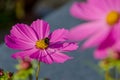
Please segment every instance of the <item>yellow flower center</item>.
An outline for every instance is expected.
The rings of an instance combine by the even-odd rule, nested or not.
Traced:
[[[120,14],[119,13],[115,11],[112,11],[107,15],[106,20],[109,25],[113,25],[117,23],[118,22],[120,18]]]
[[[36,48],[41,49],[46,49],[48,47],[49,43],[49,38],[44,38],[46,39],[38,40],[36,43]]]

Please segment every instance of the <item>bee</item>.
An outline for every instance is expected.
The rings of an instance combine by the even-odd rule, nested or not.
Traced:
[[[45,38],[45,40],[44,40],[47,45],[49,45],[50,41],[49,43],[50,39],[49,38]]]

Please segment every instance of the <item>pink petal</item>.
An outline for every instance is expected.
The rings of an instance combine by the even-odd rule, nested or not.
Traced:
[[[78,44],[73,42],[67,43],[68,42],[64,43],[58,43],[50,44],[50,46],[49,47],[56,50],[63,52],[66,52],[76,50],[78,48]]]
[[[76,43],[70,42],[72,43],[64,43],[62,49],[61,47],[61,51],[65,51],[66,52],[76,50],[78,48],[78,44]]]
[[[120,12],[120,0],[114,0],[115,5],[114,3],[116,10]]]
[[[83,44],[83,48],[87,48],[99,45],[107,38],[110,33],[110,31],[111,31],[109,27],[108,26],[104,28],[100,30],[100,31],[95,34]]]
[[[95,22],[90,22],[82,24],[79,25],[71,29],[69,34],[69,38],[70,40],[74,40],[77,41],[82,40],[92,35],[93,34],[94,34],[103,28],[102,24],[103,25],[105,25],[101,22],[99,22],[93,21]]]
[[[28,50],[27,50],[20,52],[18,52],[12,55],[13,58],[17,59],[21,59],[30,58],[30,55],[35,53],[39,50],[35,48],[32,49]]]
[[[108,57],[108,49],[97,49],[94,53],[94,57],[97,59],[104,59]]]
[[[114,37],[112,35],[112,31],[111,31],[105,40],[99,45],[101,49],[112,48],[113,48],[113,47],[116,43],[116,41]]]
[[[52,56],[50,56],[54,53],[46,50],[43,51],[44,56],[41,56],[43,57],[39,60],[47,64],[52,64],[54,61]]]
[[[117,10],[118,12],[118,7],[120,7],[120,0],[101,0],[101,5],[104,4],[105,6],[103,7],[106,7],[109,11],[113,11],[111,10],[116,11]]]
[[[117,41],[113,38],[112,33],[113,32],[111,32],[106,39],[107,40],[105,40],[100,44],[98,49],[96,50],[94,56],[96,57],[94,58],[101,59],[106,58],[108,56],[109,52],[108,50],[111,49],[114,51],[119,50],[120,48],[119,49],[120,42],[115,42]]]
[[[36,33],[38,37],[38,39],[42,39],[48,37],[50,31],[50,27],[48,23],[42,20],[37,19],[39,20],[33,22],[31,25],[31,26],[34,30]]]
[[[116,51],[120,51],[120,41],[116,41],[118,42],[114,43],[113,47],[112,45],[112,50]]]
[[[51,43],[49,44],[49,48],[56,49],[61,49],[61,46],[62,48],[64,43],[57,42],[59,43]]]
[[[74,17],[86,20],[96,20],[103,19],[105,14],[106,14],[105,11],[104,11],[98,7],[96,7],[96,6],[92,4],[93,5],[85,3],[80,2],[82,3],[76,2],[72,5],[72,6],[70,10],[70,12]],[[100,16],[99,17],[99,15],[100,15]]]
[[[52,32],[50,36],[50,42],[54,43],[57,42],[65,41],[67,38],[68,32],[69,31],[63,28],[62,29],[58,29]]]
[[[114,38],[119,41],[120,39],[120,21],[119,23],[113,26],[113,33],[112,33]]]
[[[33,53],[30,57],[33,59],[35,59],[41,62],[43,62],[47,64],[52,64],[54,62],[58,63],[62,63],[69,59],[70,59],[72,58],[64,54],[57,52],[54,50],[51,51],[51,49],[47,49],[49,50],[45,50],[39,51],[39,54],[38,52],[34,54]]]
[[[99,7],[98,8],[103,10],[104,12],[108,12],[115,9],[115,3],[114,5],[115,1],[111,0],[100,0],[102,1],[96,0],[88,0],[88,3],[95,6],[95,7]]]
[[[34,33],[33,29],[28,26],[24,24],[15,24],[17,25],[13,26],[11,32],[10,30],[11,35],[16,37],[17,38],[21,40],[23,40],[27,42],[31,42],[29,43],[36,41],[37,39],[35,32]]]
[[[99,0],[98,0],[98,4],[100,4],[99,7],[104,6],[104,9],[105,7],[107,11],[107,9],[110,10],[114,9],[114,5],[115,7],[114,2],[113,0],[101,0],[99,3]]]
[[[120,4],[120,0],[101,0],[99,3],[99,0],[97,0],[98,2],[97,6],[98,5],[100,7],[102,7],[102,9],[106,9],[105,10],[110,12],[110,11],[114,10],[112,11],[117,11],[115,10],[119,11],[120,9],[119,10]]]
[[[30,54],[30,58],[37,60],[41,62],[43,62],[49,64],[53,63],[52,57],[51,56],[52,52],[48,52],[45,50],[40,50],[35,53],[31,55]]]
[[[70,57],[62,53],[57,52],[51,55],[53,59],[54,62],[59,63],[63,63],[68,60],[73,58],[71,57]]]
[[[33,42],[29,42],[28,40],[28,42],[20,39],[13,36],[9,36],[9,35],[5,37],[5,42],[7,46],[14,49],[23,50],[31,49],[31,48],[35,47],[35,43]]]

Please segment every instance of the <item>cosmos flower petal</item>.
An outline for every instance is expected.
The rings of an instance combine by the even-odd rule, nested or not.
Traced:
[[[59,51],[66,52],[76,50],[78,48],[78,44],[73,42],[68,42],[70,43],[64,42],[66,43],[55,43],[50,45],[49,47],[53,49],[55,49]]]
[[[37,60],[41,62],[43,62],[47,64],[49,64],[53,63],[53,61],[51,55],[53,53],[49,53],[45,50],[39,50],[39,51],[29,56],[32,57],[30,58]]]
[[[99,47],[96,51],[95,49],[94,56],[96,59],[104,59],[108,57],[108,49],[99,49]]]
[[[30,55],[37,52],[39,50],[35,48],[32,49],[19,52],[16,53],[11,56],[16,59],[21,59],[30,58]]]
[[[120,26],[120,22],[114,26],[112,36],[113,34],[113,36],[116,40],[120,40],[120,28],[119,24]]]
[[[101,2],[98,2],[98,4],[101,4],[99,5],[100,8],[102,5],[103,4],[104,8],[106,8],[110,10],[110,9],[114,9],[113,1],[112,0],[101,0]],[[100,6],[101,5],[101,6]]]
[[[64,41],[67,39],[68,32],[69,31],[63,28],[62,29],[58,29],[52,32],[49,37],[50,37],[50,42],[52,43]]]
[[[115,6],[117,11],[120,12],[120,0],[115,0],[114,3],[115,1]]]
[[[116,39],[113,37],[112,30],[107,37],[99,46],[99,47],[103,49],[112,47],[112,46],[116,44]]]
[[[67,60],[71,59],[72,58],[62,53],[57,52],[53,51],[55,52],[52,52],[48,50],[42,50],[41,52],[40,50],[38,54],[38,52],[30,56],[32,59],[36,59],[41,62],[43,62],[47,64],[52,64],[54,62],[59,63],[63,63]]]
[[[116,51],[120,51],[120,41],[116,42],[112,47],[112,50]]]
[[[103,17],[104,14],[105,16],[105,12],[101,9],[98,8],[98,7],[85,3],[84,3],[80,2],[82,3],[76,2],[74,3],[73,4],[71,8],[70,7],[70,12],[74,17],[86,20],[96,20],[104,18]],[[100,15],[102,16],[97,16]],[[94,13],[94,14],[93,15],[93,13]]]
[[[69,43],[64,43],[61,49],[61,51],[66,52],[75,50],[79,47],[77,43],[71,42]]]
[[[109,35],[110,29],[106,27],[106,28],[101,29],[100,31],[95,34],[83,44],[83,49],[91,47],[91,46],[94,47],[101,44],[107,37]]]
[[[51,55],[55,53],[51,52],[51,50],[47,51],[49,50],[44,50],[43,52],[44,56],[39,60],[47,64],[52,64],[54,61],[52,56]],[[52,51],[54,51],[53,49]]]
[[[117,9],[118,3],[120,8],[120,1],[118,0],[102,0],[105,2],[109,9],[113,10],[117,10]],[[117,1],[117,5],[116,3]]]
[[[29,49],[33,48],[35,43],[33,42],[30,43],[26,41],[19,39],[13,36],[9,36],[9,35],[5,37],[5,42],[7,46],[14,49],[23,50]]]
[[[100,0],[88,0],[88,3],[97,7],[99,7],[99,9],[101,9],[105,11],[110,11],[112,9],[116,9],[115,6],[115,2],[116,0],[115,1],[109,0],[101,0],[101,2],[98,1]]]
[[[85,24],[81,24],[77,26],[76,26],[69,31],[70,33],[69,34],[69,38],[70,40],[74,40],[77,41],[82,40],[86,38],[92,36],[90,35],[94,34],[103,28],[102,25],[104,24],[100,22],[89,22]]]
[[[51,55],[53,57],[53,61],[57,63],[63,63],[68,60],[73,58],[71,57],[70,57],[62,53],[58,52],[55,53]]]
[[[120,7],[120,1],[118,0],[101,0],[101,2],[100,3],[98,2],[100,4],[104,6],[104,8],[107,8],[105,9],[109,11],[113,10],[117,10],[118,12],[118,7]],[[98,6],[101,7],[103,6]]]
[[[120,46],[120,42],[116,42],[112,35],[112,31],[108,36],[106,40],[105,40],[100,44],[98,48],[94,53],[95,58],[100,59],[102,59],[108,57],[109,51],[111,48],[114,52],[115,49],[115,51],[119,49],[120,49],[119,46]]]
[[[31,26],[35,31],[37,35],[38,39],[42,39],[48,37],[50,31],[50,27],[48,23],[46,21],[40,20],[39,19],[35,21],[31,24]]]
[[[37,40],[36,35],[34,32],[32,28],[31,28],[25,24],[15,24],[17,25],[13,26],[11,31],[10,32],[12,36],[14,36],[19,39],[23,40],[27,42],[33,42]]]
[[[51,64],[54,63],[53,58],[52,59],[51,55],[48,55],[44,57],[39,60],[39,61],[43,62],[47,64]]]

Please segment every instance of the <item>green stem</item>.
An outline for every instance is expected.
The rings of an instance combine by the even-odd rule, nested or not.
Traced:
[[[115,80],[119,80],[119,74],[118,69],[119,69],[116,65],[115,70]]]
[[[109,71],[107,71],[109,70],[105,71],[105,80],[109,80]]]
[[[105,75],[105,80],[114,80],[111,76],[109,70],[106,70]]]
[[[38,62],[38,64],[36,74],[36,80],[38,80],[38,78],[40,70],[40,62]]]
[[[33,78],[31,73],[29,76],[29,80],[32,80]]]

